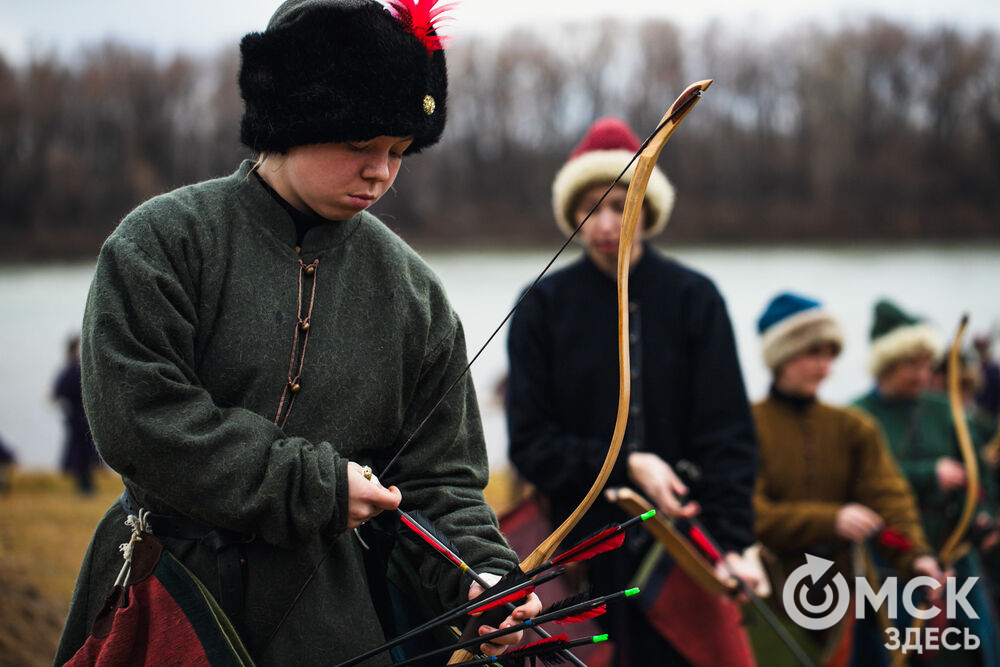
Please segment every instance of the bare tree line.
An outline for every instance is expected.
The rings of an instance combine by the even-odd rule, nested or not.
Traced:
[[[810,27],[767,39],[719,28],[688,35],[669,23],[569,25],[546,33],[518,29],[498,39],[466,39],[450,48],[449,125],[441,146],[406,161],[393,193],[378,204],[377,213],[408,239],[425,244],[529,243],[555,238],[548,201],[552,177],[591,120],[603,114],[623,115],[641,134],[651,130],[677,94],[692,80],[714,77],[715,83],[664,152],[661,163],[678,190],[678,202],[668,235],[683,242],[766,242],[1000,238],[1000,43],[994,32],[970,35],[943,28],[921,31],[873,18],[864,24],[832,30]],[[186,183],[229,173],[250,153],[237,141],[241,105],[236,84],[238,53],[232,48],[214,57],[158,59],[142,49],[108,42],[82,50],[71,61],[39,53],[16,67],[0,55],[0,258],[89,257],[126,212],[148,197]]]

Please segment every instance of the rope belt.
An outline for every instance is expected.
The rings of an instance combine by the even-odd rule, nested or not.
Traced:
[[[244,609],[243,575],[240,554],[240,546],[253,540],[255,535],[247,535],[213,527],[185,517],[151,513],[147,517],[152,533],[157,536],[198,542],[216,554],[218,571],[220,595],[219,603],[238,632],[243,629]],[[118,500],[128,515],[138,515],[139,506],[127,487]]]

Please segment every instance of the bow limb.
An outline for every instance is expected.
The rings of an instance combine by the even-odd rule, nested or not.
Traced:
[[[976,452],[969,432],[968,425],[962,403],[960,385],[960,351],[962,338],[969,318],[964,315],[949,351],[947,369],[948,397],[953,423],[966,471],[966,492],[963,510],[955,527],[941,548],[939,558],[942,567],[948,567],[953,563],[958,546],[965,535],[974,515],[979,493],[979,470]]]
[[[714,568],[670,522],[659,513],[642,524],[663,548],[669,553],[676,563],[695,583],[707,593],[714,596],[731,595],[737,592],[738,586],[735,582],[720,580]],[[606,497],[631,515],[642,514],[653,508],[652,503],[631,488],[623,487],[618,489],[608,489],[605,493]]]
[[[712,80],[703,80],[690,85],[676,100],[663,118],[658,132],[652,137],[639,157],[627,192],[620,236],[617,269],[618,300],[619,382],[620,391],[616,422],[610,446],[599,474],[581,503],[560,526],[527,557],[521,563],[522,570],[527,571],[548,560],[593,504],[605,485],[617,460],[625,433],[630,399],[630,366],[628,336],[629,326],[628,301],[628,276],[631,260],[631,251],[637,228],[647,184],[660,152],[676,128],[697,101],[700,93],[708,88]]]
[[[813,661],[784,627],[760,596],[746,584],[741,582],[732,568],[727,565],[718,545],[695,519],[691,519],[693,524],[702,534],[714,551],[718,551],[720,560],[731,577],[728,581],[720,580],[715,570],[701,554],[673,527],[672,523],[657,514],[643,525],[673,557],[676,565],[687,574],[705,591],[710,595],[718,596],[742,593],[756,609],[758,614],[766,621],[778,638],[804,667],[815,667]],[[610,489],[605,494],[611,500],[630,513],[652,506],[649,502],[630,488]]]
[[[971,438],[961,398],[960,381],[960,353],[961,343],[968,320],[968,316],[964,314],[949,350],[947,368],[948,399],[953,424],[966,471],[966,494],[962,513],[954,528],[938,552],[938,561],[944,571],[957,560],[958,548],[974,516],[979,492],[979,470],[976,453]],[[901,651],[896,654],[892,663],[893,667],[901,667],[906,663],[906,659]],[[914,619],[911,627],[920,630],[924,624],[924,619],[919,617]]]
[[[630,368],[628,338],[628,275],[631,262],[631,251],[636,232],[648,181],[661,150],[679,124],[698,100],[702,91],[708,88],[713,80],[704,80],[692,84],[680,95],[660,121],[657,132],[650,139],[640,154],[627,192],[619,243],[617,269],[618,302],[619,380],[620,391],[616,422],[610,446],[600,472],[585,497],[568,518],[527,557],[520,564],[521,571],[525,572],[538,566],[550,559],[563,541],[593,504],[605,485],[617,460],[625,433],[630,397]],[[473,659],[474,655],[459,649],[447,664],[458,664]]]

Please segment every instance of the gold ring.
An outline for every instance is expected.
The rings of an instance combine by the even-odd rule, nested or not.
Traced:
[[[373,475],[372,467],[366,465],[362,469],[362,474],[366,480],[371,480]]]

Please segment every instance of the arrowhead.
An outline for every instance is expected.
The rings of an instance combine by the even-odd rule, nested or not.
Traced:
[[[803,567],[814,583],[818,582],[820,578],[834,563],[833,561],[813,556],[806,553],[807,564]]]

